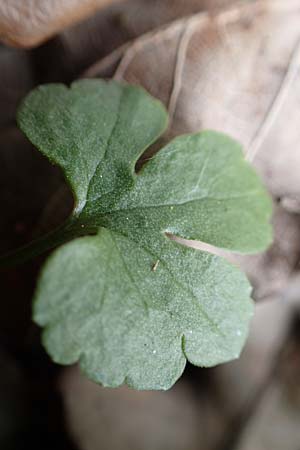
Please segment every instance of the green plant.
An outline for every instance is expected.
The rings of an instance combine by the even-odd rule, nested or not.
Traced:
[[[145,149],[161,135],[167,125],[167,114],[162,105],[141,89],[120,83],[97,80],[83,80],[72,84],[70,89],[60,84],[41,86],[28,95],[19,109],[18,124],[32,143],[54,163],[60,166],[74,194],[75,206],[72,215],[60,228],[17,253],[10,262],[28,257],[75,238],[56,250],[47,260],[39,278],[34,299],[34,321],[44,327],[43,342],[54,361],[63,364],[78,362],[88,377],[107,386],[117,386],[124,383],[138,389],[165,389],[170,387],[182,373],[187,359],[194,364],[209,367],[238,357],[245,340],[253,307],[250,297],[250,286],[244,274],[221,257],[184,246],[170,239],[170,234],[188,239],[197,239],[222,248],[249,254],[265,249],[271,242],[270,214],[271,202],[256,174],[244,159],[239,144],[222,134],[208,131],[176,138],[146,163],[139,173],[135,174],[135,164]]]

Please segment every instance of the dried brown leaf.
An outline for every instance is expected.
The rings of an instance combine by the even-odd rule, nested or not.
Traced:
[[[20,47],[28,47],[35,46],[72,24],[81,20],[95,12],[96,10],[104,7],[111,3],[123,1],[121,0],[21,0],[8,0],[0,2],[0,38],[6,43]]]

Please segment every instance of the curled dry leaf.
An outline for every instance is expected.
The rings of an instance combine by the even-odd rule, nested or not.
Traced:
[[[37,45],[68,26],[90,15],[98,9],[102,8],[111,3],[119,2],[123,0],[25,0],[21,1],[17,0],[9,0],[0,2],[0,38],[6,43],[20,47],[29,47]]]
[[[300,64],[300,5],[298,0],[271,0],[236,6],[215,14],[201,13],[181,20],[138,39],[129,46],[118,50],[91,68],[85,75],[92,76],[114,75],[116,79],[123,79],[131,83],[141,85],[165,103],[172,118],[167,138],[183,133],[212,128],[227,133],[240,141],[247,152],[246,157],[252,161],[264,179],[275,200],[283,202],[275,215],[275,243],[269,252],[260,256],[235,258],[246,270],[256,289],[254,295],[258,299],[269,297],[281,291],[299,258],[299,217],[295,214],[288,213],[282,208],[292,204],[294,213],[300,198],[300,159],[298,148],[300,141],[300,111],[299,107],[300,83],[296,78]]]

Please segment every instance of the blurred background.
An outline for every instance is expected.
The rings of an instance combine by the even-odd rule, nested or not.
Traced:
[[[31,321],[31,301],[37,275],[45,256],[13,269],[1,271],[0,360],[0,448],[4,450],[40,449],[47,450],[278,450],[300,450],[300,176],[300,0],[231,1],[227,0],[21,0],[5,0],[0,2],[0,250],[2,254],[23,244],[58,225],[72,209],[72,198],[59,169],[51,166],[30,144],[16,127],[15,116],[19,101],[36,85],[48,82],[70,82],[80,77],[113,77],[141,85],[165,103],[171,118],[170,127],[159,144],[178,134],[210,128],[226,132],[242,142],[246,156],[261,175],[274,201],[274,244],[264,254],[247,257],[224,255],[244,270],[252,283],[256,309],[247,344],[239,361],[208,369],[188,366],[183,376],[169,392],[137,392],[127,388],[105,389],[85,379],[76,367],[63,368],[51,362],[40,343],[40,331]]]

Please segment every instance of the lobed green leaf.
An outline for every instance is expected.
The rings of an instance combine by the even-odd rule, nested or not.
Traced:
[[[95,235],[78,238],[56,250],[46,262],[37,285],[34,304],[34,320],[45,329],[43,337],[44,344],[54,360],[62,364],[70,364],[77,361],[90,378],[106,386],[118,386],[124,383],[138,389],[167,389],[179,378],[187,360],[197,365],[209,367],[238,357],[245,341],[253,307],[250,297],[250,286],[244,274],[220,257],[186,247],[168,239],[167,233],[190,239],[197,239],[229,250],[252,253],[263,250],[270,244],[272,235],[270,226],[271,202],[256,173],[244,159],[241,148],[235,141],[222,134],[211,131],[176,138],[160,151],[136,174],[134,169],[137,160],[147,147],[156,140],[166,127],[167,115],[162,105],[140,88],[118,83],[99,80],[83,80],[73,84],[70,89],[56,84],[39,87],[26,98],[19,111],[18,120],[20,127],[37,148],[62,169],[73,191],[76,203],[73,213],[65,227],[82,236],[82,227]]]

